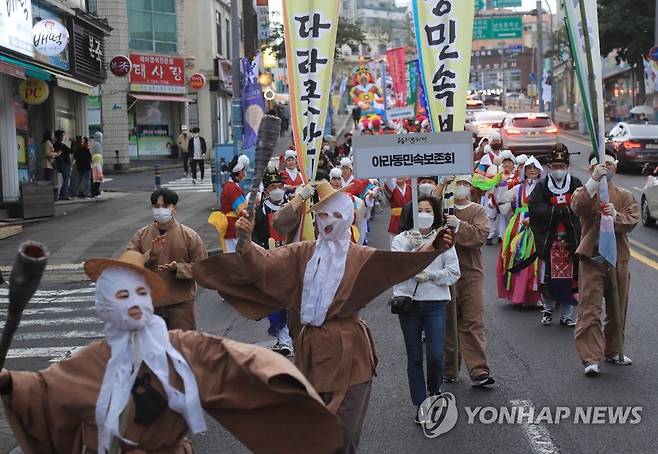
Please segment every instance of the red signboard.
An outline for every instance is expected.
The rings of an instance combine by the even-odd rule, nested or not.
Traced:
[[[176,86],[185,87],[185,80],[184,67],[185,65],[184,58],[178,57],[154,55],[130,54],[129,58],[132,64],[132,68],[130,74],[130,83],[141,85]]]
[[[202,89],[206,84],[206,79],[204,75],[200,73],[194,73],[190,78],[190,87],[194,89]]]
[[[129,74],[131,70],[132,66],[130,59],[123,55],[119,55],[112,58],[109,65],[111,73],[118,77],[123,77]]]

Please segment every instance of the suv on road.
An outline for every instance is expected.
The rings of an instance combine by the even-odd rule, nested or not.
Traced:
[[[548,114],[540,113],[516,113],[508,115],[501,125],[500,132],[504,147],[517,154],[523,153],[540,157],[545,157],[549,155],[550,151],[558,141],[558,129],[551,119]]]

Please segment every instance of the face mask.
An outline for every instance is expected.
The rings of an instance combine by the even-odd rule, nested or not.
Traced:
[[[465,200],[463,199],[468,199],[470,196],[470,188],[464,186],[458,185],[455,187],[454,194],[456,199]]]
[[[424,212],[420,212],[419,214],[418,212],[418,227],[421,229],[430,229],[434,222],[434,215],[431,213]]]
[[[432,184],[428,183],[424,183],[420,185],[419,186],[419,195],[422,196],[430,196],[436,187]]]
[[[354,218],[354,206],[352,200],[345,196],[339,196],[334,198],[326,203],[325,211],[319,214],[325,213],[327,216],[315,216],[316,223],[320,240],[332,241],[343,240],[349,241],[350,235],[350,228]],[[325,230],[329,226],[334,227],[330,233],[326,233]],[[341,218],[334,216],[335,212],[342,214]]]
[[[152,320],[154,311],[152,303],[151,292],[144,278],[135,272],[119,268],[106,268],[98,279],[96,286],[96,308],[101,319],[106,325],[119,331],[133,331],[140,330]],[[132,319],[128,312],[134,306],[138,307],[142,314],[139,320]],[[120,290],[125,290],[129,293],[127,298],[117,298],[116,293]],[[146,290],[145,294],[139,295],[137,290],[142,288]]]
[[[269,192],[269,199],[273,202],[277,203],[281,201],[283,199],[285,192],[283,189],[276,189]]]
[[[172,208],[152,208],[153,216],[154,221],[161,224],[169,222],[172,218]]]
[[[607,181],[610,182],[613,178],[615,174],[615,171],[610,169],[608,169],[607,172]]]
[[[554,170],[551,170],[551,175],[555,180],[562,181],[565,177],[567,173],[567,169],[558,169]]]

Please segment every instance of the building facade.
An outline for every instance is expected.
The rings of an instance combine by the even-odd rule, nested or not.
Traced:
[[[112,29],[105,20],[88,11],[84,0],[41,0],[37,2],[24,0],[0,2],[0,201],[5,210],[12,211],[20,199],[20,183],[40,179],[40,147],[44,133],[63,129],[67,145],[75,136],[89,136],[87,98],[93,94],[95,87],[106,79],[106,40]],[[35,43],[50,39],[60,44],[67,43],[66,33],[33,36],[33,26],[42,20],[47,20],[61,24],[68,32],[68,43],[58,55],[46,56],[36,50]]]

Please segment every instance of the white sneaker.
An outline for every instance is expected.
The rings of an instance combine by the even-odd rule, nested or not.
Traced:
[[[192,180],[192,181],[195,186],[197,184],[197,180],[195,179]]]
[[[621,360],[620,360],[618,355],[613,355],[615,356],[608,357],[606,358],[606,362],[618,365],[632,365],[632,360],[628,357],[624,355],[623,359]]]
[[[584,370],[585,375],[589,377],[594,377],[599,375],[600,371],[600,369],[599,364],[595,363],[590,363],[592,364],[587,365]]]

